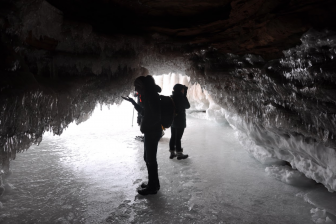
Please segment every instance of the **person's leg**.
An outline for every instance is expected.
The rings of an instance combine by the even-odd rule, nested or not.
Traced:
[[[148,175],[148,183],[146,187],[146,188],[140,189],[139,188],[138,193],[142,195],[152,194],[156,194],[160,186],[158,175],[158,166],[156,157],[157,155],[157,149],[159,140],[161,136],[161,132],[156,132],[152,133],[146,133],[145,136],[145,160],[147,165]]]
[[[171,128],[171,136],[169,144],[169,150],[171,151],[175,151],[175,147],[176,135],[176,129],[172,127]]]
[[[168,158],[173,159],[175,156],[176,158],[175,149],[176,133],[176,129],[173,127],[171,127],[171,136],[169,144],[170,157]]]
[[[146,153],[147,155],[146,150],[146,134],[144,134],[144,157],[143,157],[146,164],[147,164],[146,157]],[[147,139],[147,141],[148,141],[148,140]]]
[[[181,145],[181,140],[184,132],[184,128],[176,128],[176,141],[175,139],[176,145],[176,152],[181,152],[183,151]]]
[[[177,128],[176,131],[176,150],[177,158],[178,160],[183,159],[189,158],[188,157],[188,155],[184,154],[183,155],[183,150],[181,146],[181,140],[184,132],[184,128]]]
[[[143,157],[146,164],[147,170],[148,173],[148,164],[146,158],[147,154],[146,149],[147,148],[146,145],[147,141],[146,143],[146,134],[144,134],[144,142],[143,140],[144,144],[144,155]],[[140,186],[140,187],[145,188],[147,186],[148,182],[147,180],[147,182],[143,182]],[[148,174],[148,179],[149,177],[149,172]],[[148,142],[148,138],[147,136],[147,140]]]

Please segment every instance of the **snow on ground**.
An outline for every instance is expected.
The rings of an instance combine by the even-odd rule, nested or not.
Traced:
[[[264,172],[265,166],[249,156],[236,139],[233,128],[224,123],[218,123],[198,119],[188,116],[188,125],[182,142],[185,152],[191,156],[183,161],[169,159],[168,142],[170,137],[169,128],[159,143],[158,160],[161,189],[157,195],[139,196],[135,190],[141,182],[146,180],[146,169],[143,160],[143,144],[133,138],[141,134],[136,123],[136,112],[134,116],[134,124],[132,128],[132,106],[126,102],[119,107],[113,106],[108,110],[104,106],[102,111],[96,110],[90,120],[78,125],[73,124],[60,136],[45,135],[40,146],[33,146],[26,152],[18,155],[16,160],[12,162],[12,174],[5,182],[6,190],[1,200],[3,205],[0,215],[0,223],[301,223],[313,223],[310,211],[316,207],[295,196],[307,194],[311,188],[302,188],[285,184],[270,177]],[[324,220],[330,220],[325,214]]]

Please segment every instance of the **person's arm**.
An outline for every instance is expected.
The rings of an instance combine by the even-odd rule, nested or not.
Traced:
[[[184,107],[185,109],[189,109],[190,108],[190,104],[187,97],[183,97],[185,98],[184,101]]]
[[[188,87],[185,86],[184,93],[184,107],[185,109],[189,109],[190,108],[190,104],[187,97],[187,93]]]
[[[132,98],[128,97],[124,97],[122,96],[123,99],[132,103],[133,104],[135,109],[141,114],[143,113],[143,107],[136,103]]]

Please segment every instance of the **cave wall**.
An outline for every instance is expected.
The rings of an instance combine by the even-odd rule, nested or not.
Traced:
[[[215,102],[227,111],[227,119],[256,144],[266,149],[273,157],[288,161],[295,167],[317,181],[321,182],[331,190],[336,190],[336,162],[329,157],[335,153],[335,112],[336,108],[335,95],[335,31],[336,3],[330,0],[318,1],[311,0],[307,1],[294,0],[280,1],[253,0],[247,1],[167,1],[135,0],[121,1],[117,0],[103,1],[3,0],[0,4],[0,69],[1,73],[0,96],[0,129],[1,165],[8,170],[10,159],[14,159],[16,153],[29,148],[32,143],[39,144],[44,132],[50,130],[59,135],[74,120],[80,122],[88,117],[97,103],[106,104],[120,103],[120,95],[126,95],[131,91],[134,78],[140,75],[158,75],[171,72],[181,73],[190,76],[193,83],[197,83],[207,90]],[[311,168],[299,164],[304,153],[304,159],[311,162]],[[314,165],[316,170],[321,169],[321,173],[309,172]],[[302,142],[301,149],[296,142]]]
[[[262,57],[249,54],[242,56],[229,54],[221,56],[208,52],[197,55],[197,61],[198,69],[188,70],[186,74],[190,75],[196,82],[201,83],[205,90],[209,92],[215,102],[225,108],[227,121],[239,131],[238,135],[258,160],[266,163],[269,159],[274,158],[289,162],[293,167],[319,183],[323,183],[331,192],[336,190],[336,147],[335,143],[336,119],[336,75],[335,71],[336,37],[336,32],[328,31],[319,32],[315,30],[310,30],[301,37],[302,44],[284,51],[284,56],[278,59],[264,61]],[[254,147],[262,147],[257,151],[253,152]],[[267,155],[257,155],[263,150]]]

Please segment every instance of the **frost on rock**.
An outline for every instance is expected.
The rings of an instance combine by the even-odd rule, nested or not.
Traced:
[[[33,144],[38,144],[41,142],[43,133],[49,131],[59,136],[69,124],[74,121],[78,124],[88,119],[95,108],[97,103],[104,104],[112,104],[121,102],[121,95],[128,95],[131,91],[131,83],[119,83],[123,80],[115,80],[105,77],[106,78],[87,77],[85,81],[83,79],[77,84],[63,82],[60,86],[49,86],[43,89],[35,88],[18,95],[6,98],[1,97],[0,100],[2,107],[0,119],[0,143],[2,150],[0,156],[0,163],[6,174],[9,170],[9,161],[16,158],[16,153],[26,150]],[[67,91],[63,92],[64,85],[76,85]],[[128,72],[129,78],[134,77],[137,72]]]
[[[310,212],[312,215],[312,221],[313,219],[314,223],[321,224],[333,224],[336,222],[334,222],[327,216],[326,211],[327,210],[316,208],[312,208]]]
[[[329,217],[335,222],[336,222],[336,196],[335,192],[331,193],[324,190],[326,189],[324,188],[320,186],[320,187],[314,189],[308,192],[303,195],[304,200],[318,208],[325,210],[328,214]]]
[[[275,163],[280,160],[289,162],[293,168],[301,172],[306,176],[324,185],[330,191],[336,191],[336,143],[335,139],[336,127],[336,100],[335,95],[336,83],[335,64],[334,60],[336,55],[336,34],[330,31],[319,32],[311,30],[302,36],[302,44],[294,48],[284,51],[284,55],[281,59],[265,62],[262,58],[251,55],[237,56],[229,54],[225,55],[219,55],[209,51],[204,54],[199,54],[193,61],[194,65],[187,70],[185,74],[191,76],[191,82],[198,82],[210,94],[214,102],[224,109],[226,118],[230,124],[237,130],[237,135],[242,143],[260,162],[271,164],[273,159]]]
[[[267,167],[265,170],[268,175],[272,176],[281,181],[288,184],[296,186],[307,187],[312,186],[317,183],[316,182],[304,176],[304,174],[296,170],[295,170],[288,166],[273,166]]]

